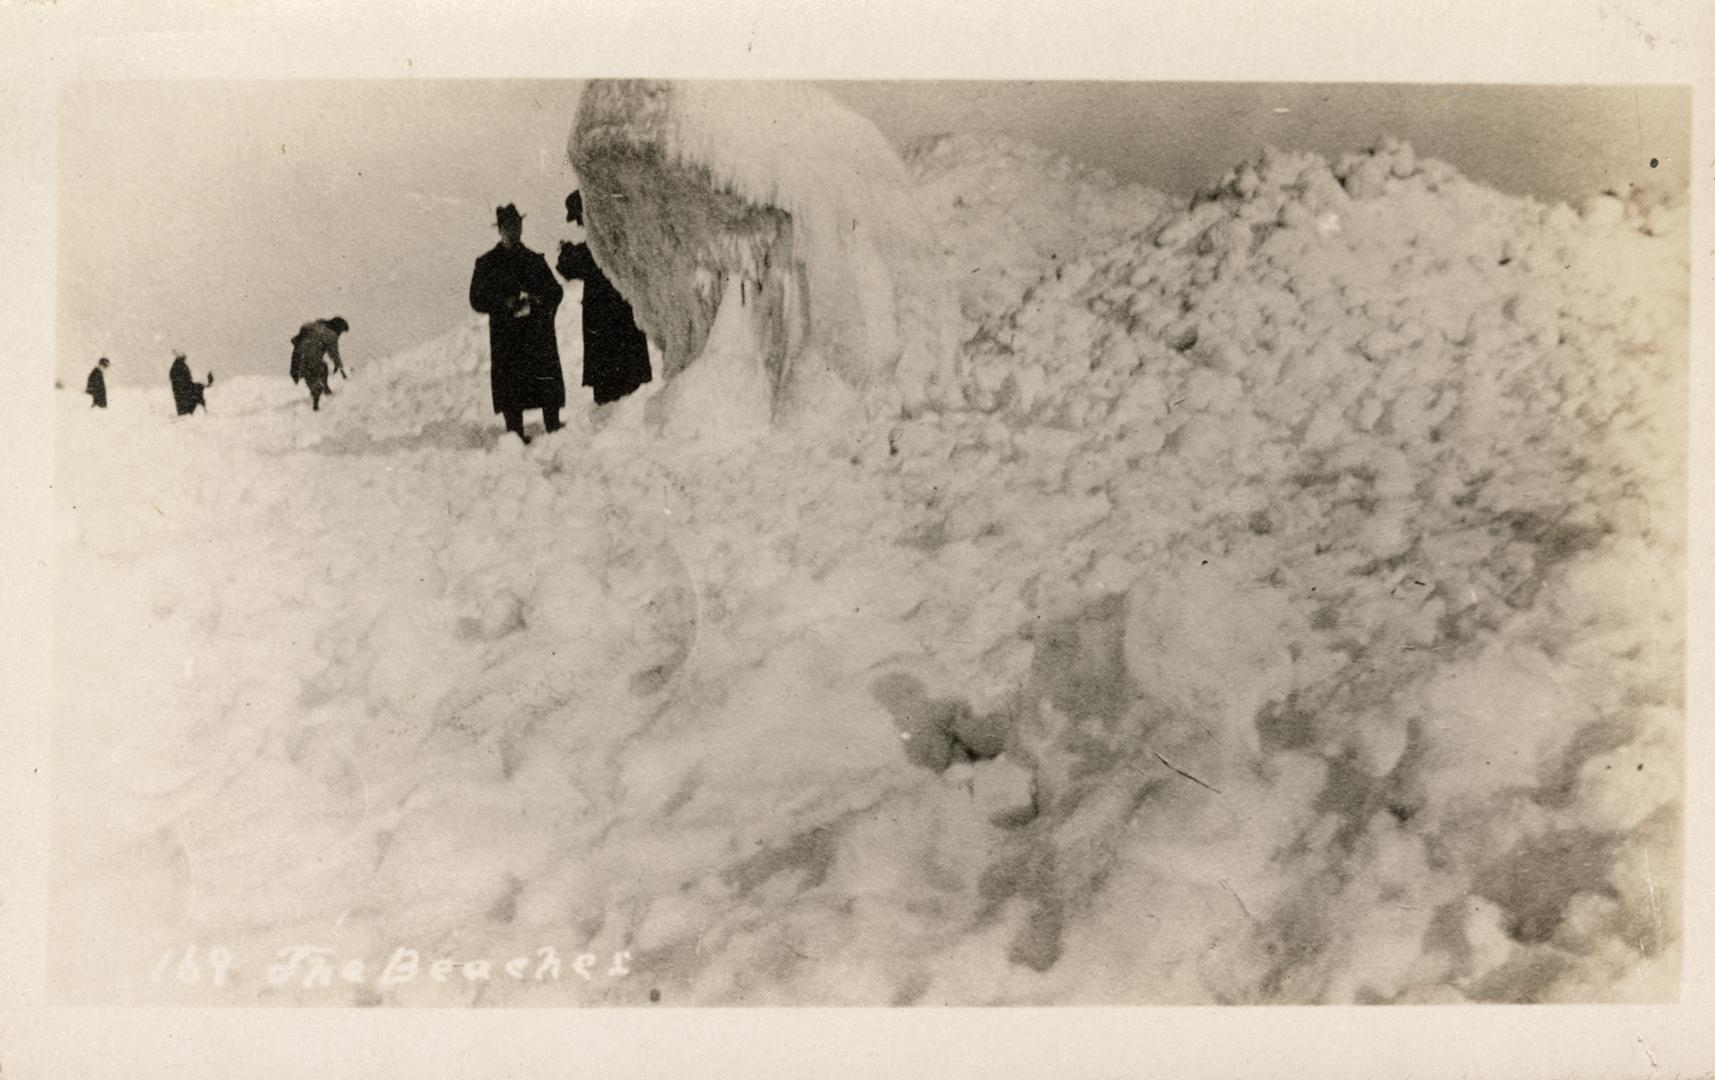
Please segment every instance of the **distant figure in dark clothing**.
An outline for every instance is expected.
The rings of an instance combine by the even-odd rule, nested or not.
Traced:
[[[566,280],[581,279],[585,282],[582,301],[583,373],[582,384],[592,388],[596,405],[606,404],[628,395],[652,379],[647,339],[635,322],[632,309],[597,265],[586,243],[561,242],[557,269]],[[575,191],[566,199],[567,221],[583,226],[582,193]]]
[[[476,260],[468,296],[472,309],[488,316],[491,359],[491,392],[493,409],[504,416],[506,428],[528,444],[523,428],[523,410],[541,408],[547,432],[560,429],[559,411],[565,405],[565,389],[557,346],[554,315],[564,295],[543,255],[522,246],[522,216],[511,203],[496,209],[496,226],[502,236],[499,244]]]
[[[109,360],[103,356],[90,373],[86,385],[86,394],[92,397],[92,407],[105,409],[107,405],[104,371],[109,365]]]
[[[334,370],[347,378],[338,349],[339,336],[349,330],[349,324],[342,317],[336,316],[330,319],[316,320],[303,324],[291,340],[293,350],[290,374],[295,384],[302,379],[312,394],[312,410],[319,411],[320,397],[332,395],[328,383],[330,373],[327,361],[331,360]]]
[[[204,396],[205,384],[195,382],[192,377],[184,353],[176,353],[174,361],[169,370],[169,378],[178,415],[191,415],[199,405],[207,412],[206,402]],[[211,371],[207,376],[207,385],[212,385],[213,375]]]

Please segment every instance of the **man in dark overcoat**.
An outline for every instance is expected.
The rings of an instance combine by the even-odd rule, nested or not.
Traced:
[[[491,389],[493,409],[504,416],[506,428],[527,443],[522,416],[525,409],[542,409],[545,429],[551,433],[562,426],[558,415],[566,400],[555,329],[555,314],[564,294],[543,256],[522,245],[523,217],[511,203],[496,209],[496,226],[502,236],[497,246],[476,259],[469,291],[471,308],[488,316],[491,359]]]
[[[561,242],[557,270],[568,280],[584,280],[582,303],[583,385],[591,387],[596,405],[606,404],[628,395],[652,378],[647,339],[637,326],[631,307],[595,262],[586,242]],[[580,226],[584,225],[581,192],[574,192],[566,199],[567,221]]]
[[[195,382],[189,369],[185,354],[175,353],[175,359],[169,370],[169,379],[178,416],[191,415],[199,405],[207,412],[206,402],[204,396],[204,384]],[[212,371],[207,378],[209,385],[213,380]]]
[[[92,397],[92,407],[105,409],[107,405],[104,371],[109,365],[109,360],[102,356],[89,375],[86,384],[86,394]]]

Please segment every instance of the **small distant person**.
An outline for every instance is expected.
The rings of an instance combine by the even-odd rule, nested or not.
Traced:
[[[295,385],[300,380],[305,382],[312,396],[312,411],[319,411],[319,401],[324,396],[332,396],[328,384],[330,373],[328,361],[332,361],[332,370],[347,378],[339,352],[338,344],[340,335],[350,330],[349,324],[342,317],[336,316],[329,319],[312,321],[303,324],[291,340],[293,350],[290,374]]]
[[[500,233],[499,244],[476,259],[469,291],[470,306],[488,317],[491,358],[491,394],[494,411],[504,416],[506,430],[516,434],[526,444],[530,441],[523,431],[523,411],[541,408],[547,433],[563,427],[558,414],[565,403],[565,389],[557,346],[555,314],[564,294],[543,256],[522,245],[523,216],[512,203],[496,209],[496,227]]]
[[[560,246],[557,270],[567,280],[581,279],[585,282],[582,299],[583,385],[591,388],[596,405],[612,403],[652,380],[647,338],[636,325],[632,308],[596,264],[586,242],[563,241]],[[566,200],[567,222],[584,226],[581,192],[575,191]]]
[[[169,370],[169,379],[178,416],[191,415],[199,405],[207,412],[206,401],[204,395],[205,384],[195,382],[189,369],[185,353],[175,353],[175,358]],[[212,371],[206,376],[206,385],[212,385],[214,380]]]
[[[92,408],[106,409],[107,401],[104,371],[109,365],[109,360],[102,356],[87,378],[85,393],[92,397]]]

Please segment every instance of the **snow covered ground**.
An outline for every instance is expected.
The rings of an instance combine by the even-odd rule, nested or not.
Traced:
[[[1683,713],[1687,209],[1650,195],[1551,207],[1481,188],[1398,144],[1336,162],[1278,152],[1241,165],[1189,207],[1016,144],[955,137],[908,157],[961,296],[960,406],[840,432],[736,440],[663,438],[634,399],[523,448],[489,414],[481,320],[394,358],[355,358],[321,414],[281,375],[217,381],[209,415],[174,422],[166,389],[115,388],[106,414],[60,394],[51,963],[67,1001],[417,1005],[1621,1001],[1670,999],[1678,988]],[[575,292],[561,312],[568,382],[579,363]]]

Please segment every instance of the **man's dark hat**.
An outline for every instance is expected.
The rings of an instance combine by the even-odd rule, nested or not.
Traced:
[[[349,324],[343,317],[335,316],[328,320],[328,324],[341,334],[348,332],[350,328]]]
[[[499,226],[511,223],[522,223],[523,215],[516,209],[515,205],[510,203],[496,208],[496,225]]]
[[[583,217],[583,203],[581,191],[573,191],[565,201],[568,222],[581,222]]]

